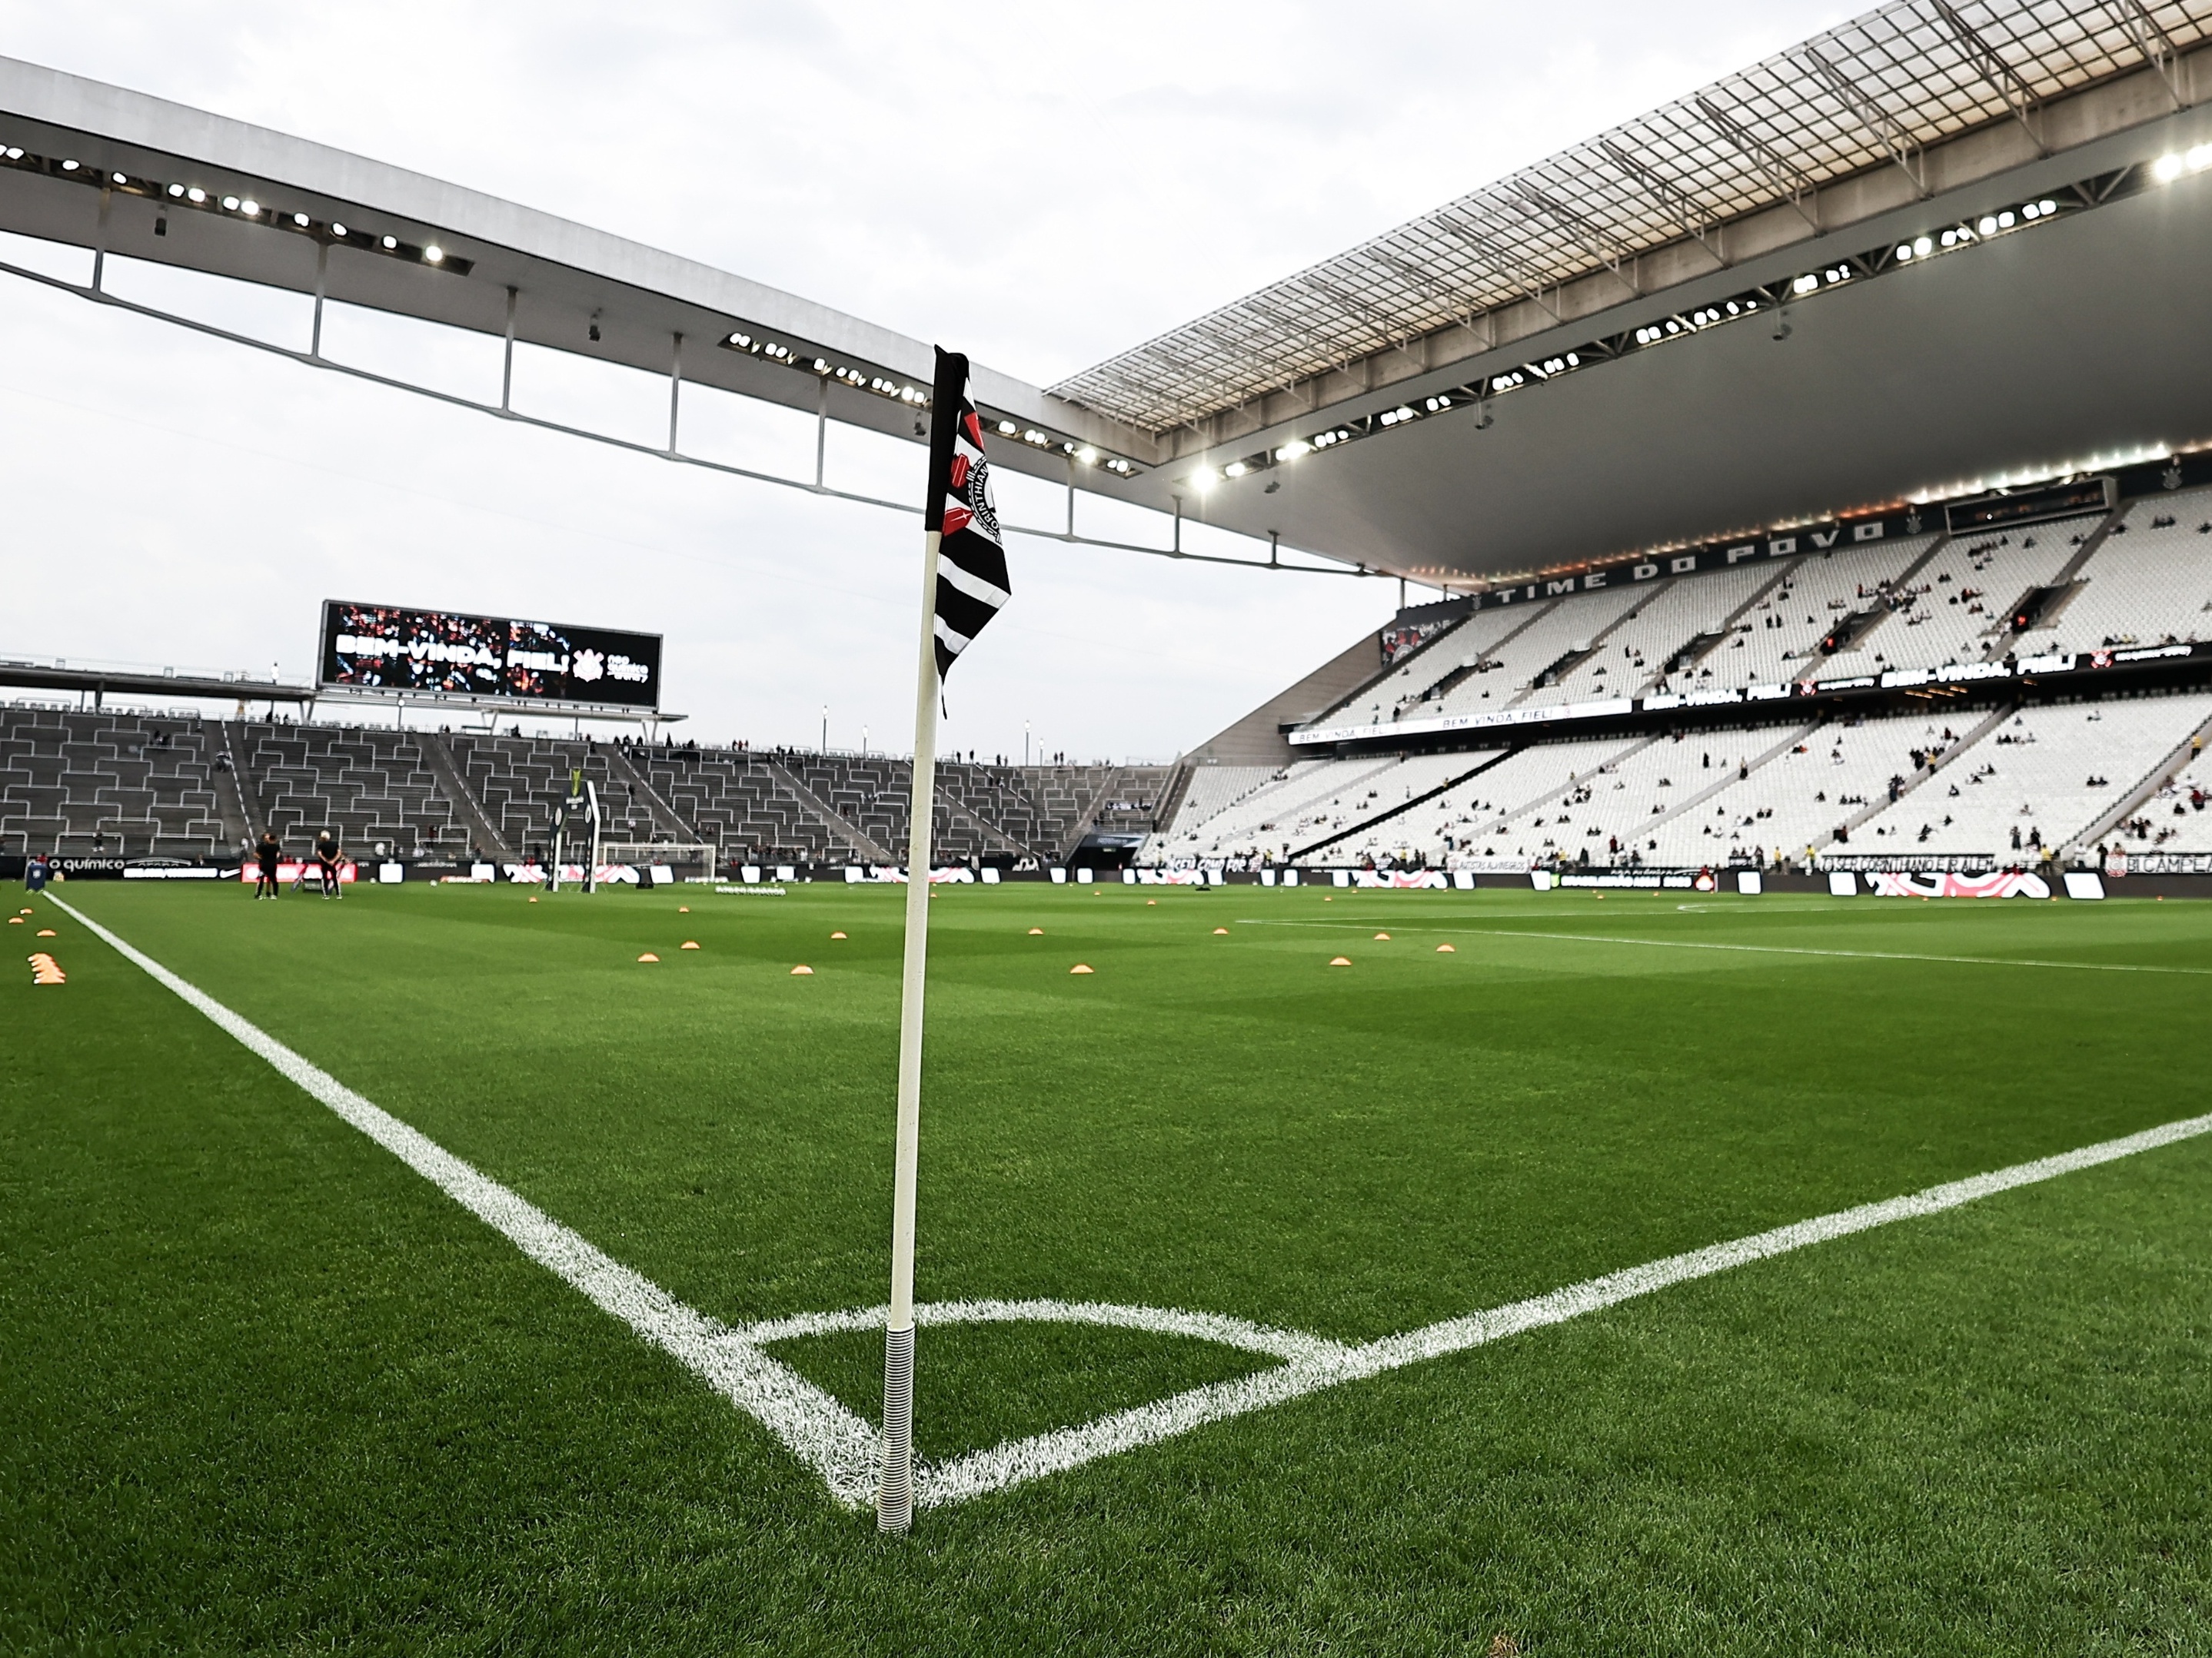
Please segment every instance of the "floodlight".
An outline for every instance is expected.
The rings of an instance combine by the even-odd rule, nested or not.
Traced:
[[[333,222],[331,227],[331,230],[333,236],[339,239],[345,239],[349,234],[347,228],[343,223]]]
[[[179,197],[184,196],[184,188],[181,185],[171,184],[167,187],[167,193],[173,197]]]
[[[1016,423],[1011,421],[1002,420],[998,422],[997,429],[1001,435],[1014,435],[1018,430]]]
[[[1900,262],[1908,262],[1914,257],[1912,246],[1909,244],[1899,244],[1894,251],[1894,257]]]
[[[8,160],[20,160],[25,153],[21,147],[9,146],[5,152]]]
[[[386,234],[380,239],[380,246],[386,250],[392,250],[397,248],[398,245],[396,236]]]
[[[187,199],[196,204],[204,203],[207,198],[205,192],[200,189],[194,187],[186,191]]]
[[[1203,494],[1210,490],[1218,480],[1218,477],[1210,466],[1200,466],[1192,473],[1189,482],[1199,493]]]
[[[62,163],[63,171],[72,172],[78,169],[79,163],[72,159],[65,159]]]
[[[261,210],[258,203],[251,198],[245,198],[240,204],[240,210],[245,216],[257,216]]]
[[[444,257],[442,249],[434,244],[428,246],[424,249],[422,256],[425,262],[434,264],[441,262]]]
[[[2046,198],[2040,201],[2038,204],[2045,216],[2051,215],[2057,210],[2057,205],[2055,201]]]
[[[308,216],[303,213],[295,212],[292,216],[295,226],[301,228],[306,228],[309,223]]]
[[[1915,239],[1911,246],[1913,253],[1917,256],[1924,257],[1933,251],[1934,242],[1930,237],[1923,235]]]
[[[1793,291],[1801,295],[1813,292],[1819,286],[1819,279],[1817,276],[1808,274],[1798,276],[1792,284]]]
[[[2189,167],[2192,172],[2203,170],[2212,166],[2212,143],[2195,146],[2186,152],[2185,160]]]
[[[1295,440],[1279,449],[1276,452],[1277,460],[1286,461],[1297,459],[1310,452],[1313,446],[1302,440]]]
[[[2016,222],[2015,215],[2009,209],[1999,213],[1996,216],[1998,227],[2002,229],[2008,229],[2013,227]]]
[[[1978,233],[1984,236],[1995,234],[1998,228],[1997,221],[1994,216],[1986,216],[1980,219],[1977,227]]]
[[[111,182],[117,185],[123,185],[128,182],[127,175],[120,172],[115,172],[111,174]]]
[[[1249,471],[1249,467],[1242,461],[1230,463],[1224,470],[1224,476],[1232,479],[1243,477]]]
[[[1083,464],[1088,465],[1096,464],[1098,459],[1097,452],[1093,448],[1086,446],[1077,451],[1077,459]]]
[[[2153,167],[2154,178],[2161,183],[2170,182],[2180,176],[2186,165],[2180,155],[2169,154],[2159,158]],[[65,167],[74,164],[64,163]]]
[[[221,204],[226,210],[236,211],[240,205],[240,198],[234,196],[226,196],[222,198]]]

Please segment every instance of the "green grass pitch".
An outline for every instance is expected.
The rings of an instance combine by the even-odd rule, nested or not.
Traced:
[[[0,1651],[717,1653],[2184,1653],[2212,1651],[2212,1144],[2201,1139],[1674,1288],[1562,1325],[1320,1393],[918,1517],[910,1539],[885,1542],[757,1425],[40,898],[32,908],[0,1001]],[[934,904],[917,1287],[923,1298],[1041,1297],[1179,1308],[1362,1342],[1713,1242],[2204,1112],[2212,907],[1550,894],[1018,887],[947,889]],[[901,891],[814,886],[779,897],[408,887],[253,904],[243,890],[71,884],[60,896],[691,1306],[729,1322],[877,1304],[886,1291]],[[1273,1363],[1204,1341],[1061,1324],[922,1330],[916,1432],[926,1459],[989,1446]],[[793,1340],[779,1355],[872,1420],[880,1334]],[[43,947],[69,982],[34,987],[22,958]]]

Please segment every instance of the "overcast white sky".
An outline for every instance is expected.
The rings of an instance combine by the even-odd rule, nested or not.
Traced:
[[[237,0],[58,6],[0,3],[7,53],[303,136],[546,210],[782,287],[1043,384],[1852,14],[1812,0],[1516,5],[913,5],[386,3],[354,9]],[[815,743],[826,703],[833,746],[909,743],[917,554],[910,519],[538,434],[212,343],[0,277],[0,483],[9,506],[0,653],[310,672],[317,601],[328,595],[594,622],[666,634],[668,698],[702,739]],[[1039,750],[1164,758],[1198,742],[1388,616],[1395,584],[1262,575],[1018,539],[1012,604],[951,677],[948,744],[1018,754],[1027,720]],[[830,478],[919,495],[919,452],[832,441]],[[766,429],[752,458],[789,471],[811,460]],[[1009,516],[1047,522],[1051,508],[1001,475]]]

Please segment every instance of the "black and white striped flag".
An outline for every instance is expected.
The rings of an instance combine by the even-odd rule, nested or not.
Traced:
[[[934,604],[935,658],[940,683],[957,658],[1010,598],[1010,584],[978,415],[968,394],[969,359],[938,349],[925,529],[940,533]]]

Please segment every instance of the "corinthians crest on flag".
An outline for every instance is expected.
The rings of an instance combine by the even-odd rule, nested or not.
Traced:
[[[1010,598],[1010,585],[978,414],[968,395],[969,361],[964,355],[938,349],[925,529],[940,533],[934,602],[935,659],[940,682],[962,652]]]

